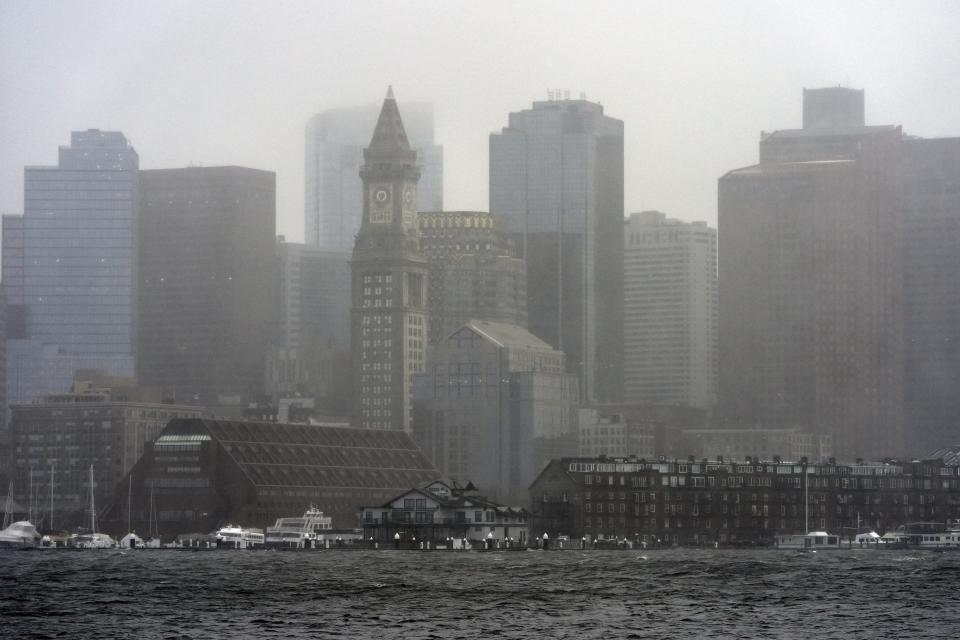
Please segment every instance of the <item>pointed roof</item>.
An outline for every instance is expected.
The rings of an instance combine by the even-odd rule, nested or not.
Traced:
[[[369,147],[368,152],[379,156],[390,155],[408,155],[411,151],[411,147],[406,134],[395,98],[393,94],[392,86],[390,86],[380,112]]]

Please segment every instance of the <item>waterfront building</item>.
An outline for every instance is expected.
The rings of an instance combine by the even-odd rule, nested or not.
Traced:
[[[293,424],[196,419],[172,420],[153,443],[149,444],[142,458],[118,487],[104,522],[112,521],[117,530],[126,526],[128,481],[131,488],[132,521],[135,531],[148,531],[151,510],[155,515],[160,533],[165,539],[180,533],[212,531],[227,522],[248,527],[268,527],[278,518],[301,514],[313,505],[331,518],[333,528],[357,528],[357,505],[382,503],[407,487],[424,485],[437,475],[406,433],[396,430],[353,429],[345,422]]]
[[[565,372],[565,355],[522,328],[506,324],[475,320],[467,323],[429,351],[425,372],[414,376],[414,440],[443,476],[472,478],[498,501],[515,503],[524,499],[526,489],[539,470],[551,459],[577,450],[576,428],[578,397],[576,376]]]
[[[231,403],[238,406],[262,394],[266,348],[275,333],[277,301],[275,294],[275,218],[275,173],[241,167],[190,167],[140,171],[142,221],[140,226],[139,379],[143,384],[160,386],[177,401],[214,407]]]
[[[508,126],[490,136],[490,211],[504,219],[507,229],[515,234],[518,248],[527,265],[527,310],[530,332],[566,354],[569,370],[579,375],[583,402],[618,401],[622,393],[624,165],[623,160],[623,122],[605,115],[602,105],[584,100],[556,99],[533,103],[532,108],[510,114]]]
[[[3,288],[6,316],[6,403],[24,404],[41,395],[67,392],[76,369],[100,369],[115,375],[131,376],[135,373],[138,239],[138,155],[121,132],[93,130],[71,132],[71,145],[60,147],[57,166],[24,168],[24,216],[3,216]]]
[[[351,362],[353,370],[354,424],[362,428],[407,430],[410,425],[412,375],[423,371],[428,323],[427,290],[429,264],[419,248],[420,241],[415,203],[420,172],[415,162],[417,154],[408,141],[396,101],[390,88],[386,97],[369,146],[364,152],[364,164],[360,172],[363,197],[363,220],[354,245],[351,266]]]
[[[412,488],[378,505],[361,507],[359,516],[365,540],[376,540],[380,545],[401,544],[405,546],[421,544],[459,545],[465,540],[473,544],[492,544],[502,546],[507,542],[524,547],[528,539],[527,524],[527,511],[494,502],[479,494],[471,482],[463,486],[454,481],[436,480],[420,488]]]
[[[625,223],[624,240],[624,401],[641,404],[687,406],[711,410],[716,402],[718,383],[718,316],[717,233],[704,222],[685,223],[655,211],[632,213]]]
[[[380,105],[372,103],[364,106],[330,109],[314,115],[306,125],[305,166],[305,244],[323,249],[349,253],[360,228],[364,207],[359,172],[364,162],[362,150],[378,119]],[[428,103],[405,103],[403,109],[405,128],[412,147],[417,153],[416,163],[421,173],[416,195],[416,211],[438,211],[443,209],[443,147],[434,142],[433,106]]]
[[[728,425],[777,429],[798,427],[808,432],[831,436],[837,456],[900,455],[906,448],[903,429],[903,305],[901,237],[900,169],[903,135],[899,126],[864,126],[862,91],[835,88],[804,90],[804,128],[762,134],[758,164],[729,172],[719,180],[719,231],[724,243],[719,258],[720,316],[720,383],[724,417]]]
[[[553,460],[530,486],[530,532],[534,537],[546,532],[553,540],[559,535],[595,540],[615,538],[650,544],[709,544],[756,545],[771,544],[778,533],[804,532],[807,510],[810,530],[825,530],[850,540],[860,525],[882,533],[912,522],[946,522],[960,517],[960,467],[944,465],[942,460],[810,464],[794,461],[724,461],[690,458],[686,460],[599,459],[571,458]]]
[[[428,305],[430,318],[428,344],[437,344],[469,320],[485,320],[527,327],[525,262],[517,256],[513,237],[505,232],[499,217],[486,212],[464,211],[419,212],[420,248],[429,261]]]
[[[31,506],[31,512],[49,528],[51,516],[56,528],[63,529],[88,523],[90,470],[93,466],[95,504],[104,505],[112,497],[117,484],[141,457],[147,444],[153,441],[172,419],[199,416],[199,408],[162,403],[159,388],[138,387],[133,379],[109,376],[98,372],[80,370],[69,393],[41,395],[28,404],[11,405],[12,477],[18,500]]]

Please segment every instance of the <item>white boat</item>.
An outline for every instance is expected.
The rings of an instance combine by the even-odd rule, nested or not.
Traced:
[[[882,539],[880,535],[871,530],[872,531],[857,533],[853,541],[853,546],[859,546],[863,548],[871,547],[875,547],[882,543]]]
[[[921,529],[911,533],[909,537],[911,542],[920,549],[935,549],[960,548],[960,521],[951,521],[945,526],[940,524],[939,531],[923,530]]]
[[[265,538],[264,535],[260,529],[246,528],[229,524],[219,529],[214,535],[214,538],[218,547],[223,548],[249,549],[263,547]]]
[[[775,545],[777,549],[796,550],[813,550],[836,549],[840,549],[840,540],[839,536],[829,534],[824,531],[815,531],[805,534],[777,534]]]
[[[277,519],[274,526],[266,528],[265,545],[271,547],[296,548],[309,548],[319,546],[324,540],[323,532],[332,529],[332,518],[324,515],[321,511],[312,506],[300,517],[285,517]]]
[[[80,533],[72,535],[67,541],[67,546],[80,549],[96,549],[113,548],[117,546],[116,541],[108,534],[97,532],[96,510],[94,492],[94,469],[92,464],[89,471],[90,527],[90,533]]]
[[[41,537],[33,524],[28,521],[17,521],[0,531],[0,548],[34,548],[40,545]]]

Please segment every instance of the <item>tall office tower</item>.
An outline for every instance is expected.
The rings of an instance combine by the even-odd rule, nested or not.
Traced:
[[[529,500],[528,487],[542,468],[553,458],[578,452],[577,413],[579,395],[576,375],[565,372],[564,355],[521,327],[500,323],[474,320],[467,323],[429,350],[427,372],[414,377],[415,420],[413,427],[414,441],[443,476],[466,478],[488,489],[501,501],[524,504]]]
[[[499,217],[486,212],[447,211],[443,212],[422,212],[418,215],[421,238],[419,247],[430,263],[428,298],[430,321],[428,340],[430,344],[438,343],[470,320],[487,320],[525,327],[527,323],[526,306],[526,270],[524,260],[518,258],[513,237],[504,232]]]
[[[416,164],[416,152],[411,148],[391,88],[384,101],[369,147],[364,150],[364,165],[360,171],[363,197],[363,221],[356,238],[351,265],[352,298],[351,311],[351,362],[353,370],[354,420],[357,427],[380,429],[408,429],[410,424],[412,375],[423,370],[428,321],[427,304],[428,262],[419,249],[419,235],[416,208],[416,188],[421,173]]]
[[[356,235],[360,228],[364,204],[360,195],[362,191],[359,173],[363,161],[362,149],[377,121],[380,105],[372,103],[364,106],[326,110],[312,117],[306,127],[305,188],[305,243],[325,249],[350,252]],[[417,153],[417,165],[421,172],[421,179],[418,185],[416,207],[420,211],[437,211],[443,209],[443,147],[434,143],[433,108],[430,103],[408,103],[403,106],[404,123],[411,144]]]
[[[632,214],[626,222],[624,259],[624,399],[628,403],[683,406],[712,409],[717,398],[718,322],[717,233],[704,222],[683,223],[655,210]]]
[[[960,278],[960,138],[939,139],[905,139],[904,144],[904,266],[904,405],[908,452],[917,456],[926,456],[936,449],[954,445],[960,440]]]
[[[60,147],[57,167],[25,167],[24,216],[3,216],[3,278],[8,320],[6,403],[25,403],[40,395],[68,391],[76,369],[97,369],[116,375],[133,376],[135,364],[136,331],[138,190],[138,156],[122,133],[93,130],[71,132],[71,145]]]
[[[350,303],[351,299],[349,253],[321,249],[303,244],[286,242],[281,239],[277,244],[280,282],[280,334],[268,357],[267,376],[267,393],[277,398],[292,397],[313,398],[324,415],[336,414],[345,415],[349,410],[349,405],[344,406],[342,400],[348,390],[349,378],[345,379],[343,365],[349,362],[350,340]]]
[[[275,294],[275,173],[240,167],[193,167],[141,171],[140,284],[140,328],[138,377],[141,384],[159,385],[179,401],[211,406],[237,405],[262,393],[266,346],[275,333],[277,301]]]
[[[832,436],[836,455],[846,457],[901,455],[904,450],[903,415],[902,278],[899,189],[899,158],[903,134],[898,126],[863,126],[863,91],[832,88],[804,91],[804,114],[818,113],[803,129],[778,131],[761,136],[759,164],[730,172],[719,180],[719,233],[724,242],[719,256],[721,402],[730,422],[769,428],[801,427],[809,432]],[[830,116],[831,105],[840,105],[840,113]]]
[[[604,115],[601,105],[581,100],[560,99],[534,103],[532,109],[510,114],[508,127],[490,136],[490,209],[504,218],[510,231],[514,232],[527,266],[528,325],[532,333],[565,353],[569,369],[579,375],[584,402],[617,400],[622,394],[623,198],[623,122]]]

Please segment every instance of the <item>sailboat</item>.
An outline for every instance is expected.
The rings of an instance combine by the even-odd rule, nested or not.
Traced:
[[[30,521],[22,521],[12,522],[13,508],[13,485],[12,480],[9,485],[4,511],[3,528],[0,532],[0,548],[34,548],[38,546],[41,538],[35,526]]]
[[[810,531],[809,523],[808,474],[808,467],[804,458],[802,466],[804,481],[804,533],[798,534],[777,534],[775,541],[775,547],[779,549],[791,550],[814,551],[825,549],[840,549],[840,536],[830,534],[825,531]]]
[[[79,534],[72,536],[68,541],[68,545],[80,549],[89,549],[112,548],[116,546],[116,542],[107,534],[97,532],[96,510],[95,506],[94,487],[94,468],[91,464],[89,471],[90,503],[90,533],[86,534]]]

